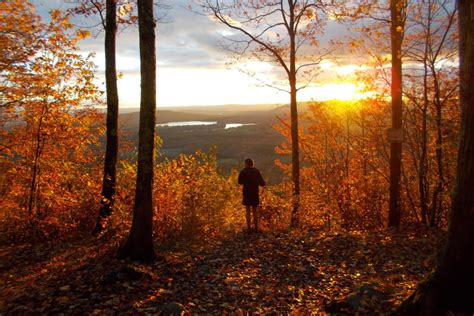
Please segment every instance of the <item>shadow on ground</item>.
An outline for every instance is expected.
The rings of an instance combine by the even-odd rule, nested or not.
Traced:
[[[294,311],[322,311],[328,303],[345,297],[366,283],[373,284],[383,295],[381,300],[361,305],[359,312],[387,312],[393,309],[431,268],[433,263],[433,249],[437,249],[443,234],[437,231],[415,228],[397,231],[383,230],[367,233],[326,234],[319,232],[296,232],[238,233],[221,240],[215,240],[204,245],[185,246],[172,250],[162,250],[162,258],[151,264],[145,265],[115,259],[116,248],[104,240],[89,239],[69,244],[52,243],[34,247],[8,247],[0,250],[1,260],[0,272],[6,276],[0,285],[0,313],[40,313],[97,314],[121,312],[136,313],[140,312],[155,313],[168,308],[171,302],[179,303],[181,308],[192,313],[220,313],[224,312],[245,313],[288,313]]]

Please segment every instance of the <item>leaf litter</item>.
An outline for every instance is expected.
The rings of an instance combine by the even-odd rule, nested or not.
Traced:
[[[0,313],[52,313],[75,314],[131,313],[136,314],[223,313],[246,314],[281,313],[304,314],[313,312],[346,313],[387,313],[394,310],[435,265],[437,252],[443,241],[444,233],[438,230],[415,227],[393,230],[388,229],[366,232],[326,233],[314,231],[269,232],[248,234],[244,232],[204,243],[159,250],[159,259],[149,265],[115,259],[116,246],[106,240],[88,239],[76,242],[0,247],[2,279],[0,283]]]

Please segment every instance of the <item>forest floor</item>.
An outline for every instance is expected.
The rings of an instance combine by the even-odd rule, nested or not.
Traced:
[[[202,244],[157,249],[161,257],[152,264],[141,264],[115,259],[116,245],[109,240],[92,238],[68,243],[52,242],[34,246],[20,246],[0,247],[0,314],[153,314],[157,313],[170,314],[182,311],[193,313],[231,313],[239,315],[250,313],[284,313],[303,314],[327,310],[334,313],[381,313],[391,311],[405,298],[433,267],[436,253],[444,237],[444,232],[422,228],[404,228],[397,230],[380,230],[367,233],[353,232],[348,233],[292,232],[237,233],[224,239],[210,241]]]

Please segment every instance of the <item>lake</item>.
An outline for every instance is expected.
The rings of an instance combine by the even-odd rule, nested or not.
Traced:
[[[201,121],[181,121],[179,122],[171,122],[159,124],[156,125],[159,127],[171,127],[190,126],[197,126],[202,125],[206,126],[209,125],[213,125],[217,124],[217,122]]]
[[[177,122],[171,122],[159,124],[156,125],[159,127],[173,127],[192,126],[204,126],[215,125],[218,123],[215,121],[179,121]],[[225,125],[225,129],[235,128],[245,126],[257,125],[253,123],[226,123]]]
[[[235,128],[243,126],[252,126],[257,124],[252,123],[248,123],[244,124],[240,123],[227,123],[225,127],[225,129]]]

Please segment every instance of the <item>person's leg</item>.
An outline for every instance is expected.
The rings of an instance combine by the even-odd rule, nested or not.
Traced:
[[[259,218],[259,208],[258,206],[254,206],[252,207],[254,222],[254,226],[255,230],[258,230]]]
[[[251,219],[250,208],[252,208],[248,205],[246,205],[246,217],[247,227],[249,231],[251,228]]]

